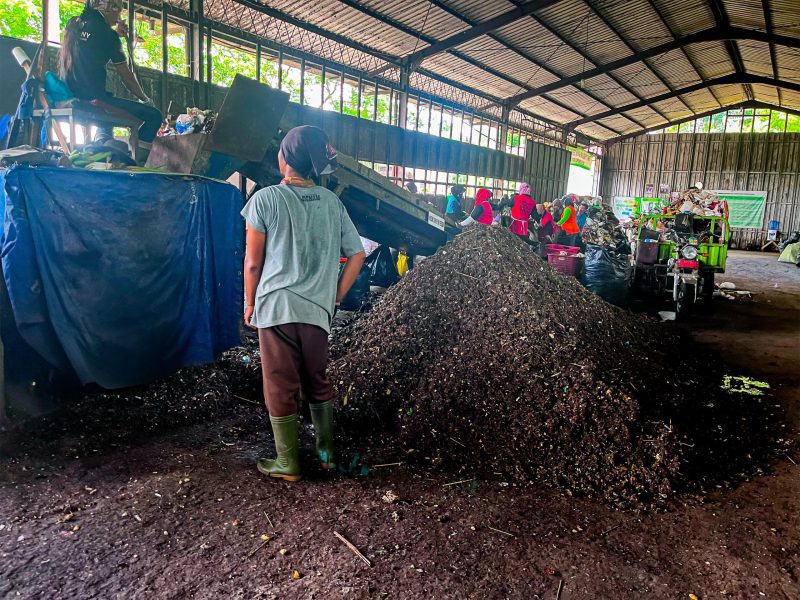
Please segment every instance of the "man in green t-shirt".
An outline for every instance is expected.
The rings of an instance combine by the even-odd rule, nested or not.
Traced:
[[[360,238],[342,203],[333,192],[316,184],[308,178],[332,172],[336,168],[335,153],[323,131],[317,127],[304,126],[292,129],[284,138],[278,155],[279,169],[284,178],[279,185],[266,187],[255,194],[241,212],[247,223],[246,252],[244,268],[246,303],[244,318],[246,325],[258,330],[264,393],[274,435],[277,455],[275,460],[260,459],[256,465],[263,474],[291,481],[300,480],[297,395],[301,390],[309,401],[316,439],[317,454],[324,468],[334,467],[333,430],[333,391],[326,375],[330,326],[336,307],[351,287],[360,271],[365,255]],[[338,272],[341,255],[348,259],[340,278]]]

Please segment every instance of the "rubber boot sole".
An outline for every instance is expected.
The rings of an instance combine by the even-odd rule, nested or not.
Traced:
[[[270,472],[261,468],[261,466],[257,464],[258,471],[264,475],[274,478],[281,479],[288,482],[296,482],[302,480],[302,475],[294,475],[275,473]]]

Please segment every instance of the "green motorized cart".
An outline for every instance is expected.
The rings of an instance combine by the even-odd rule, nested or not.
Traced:
[[[715,274],[724,272],[726,263],[731,228],[723,216],[701,216],[684,213],[670,215],[656,214],[643,216],[636,234],[635,268],[632,284],[636,292],[651,291],[661,296],[669,294],[676,303],[676,312],[679,318],[686,317],[697,299],[710,301],[713,294]]]

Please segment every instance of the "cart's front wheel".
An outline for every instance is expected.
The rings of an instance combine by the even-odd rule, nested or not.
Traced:
[[[695,300],[695,284],[688,284],[681,281],[678,291],[676,311],[676,319],[682,320],[688,318],[691,314]]]

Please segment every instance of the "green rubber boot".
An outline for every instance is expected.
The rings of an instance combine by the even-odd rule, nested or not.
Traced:
[[[313,426],[315,431],[317,456],[321,462],[323,469],[329,470],[335,468],[334,457],[333,430],[333,402],[330,400],[322,403],[310,403],[310,408]]]
[[[276,459],[260,459],[257,463],[257,468],[262,474],[292,482],[301,480],[299,456],[298,414],[293,414],[285,417],[275,417],[269,416],[274,436],[277,455]]]

